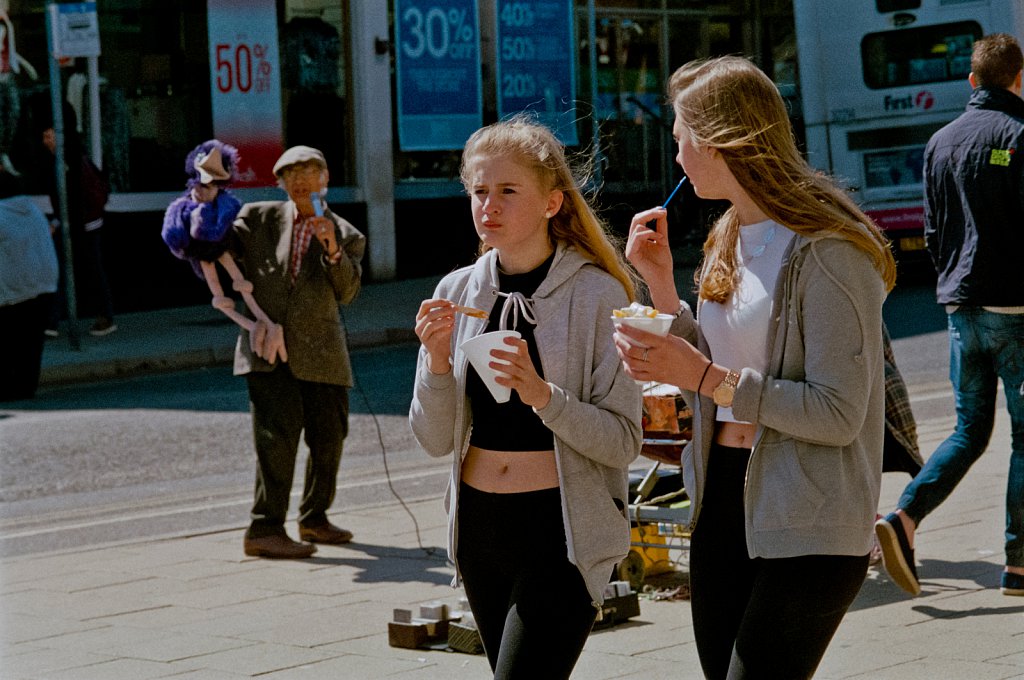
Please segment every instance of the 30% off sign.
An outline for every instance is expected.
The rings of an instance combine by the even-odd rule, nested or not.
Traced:
[[[403,30],[403,39],[401,47],[405,56],[411,59],[419,59],[426,55],[438,59],[473,59],[476,55],[476,29],[466,8],[445,8],[435,5],[426,7],[412,6],[407,7],[402,14]]]

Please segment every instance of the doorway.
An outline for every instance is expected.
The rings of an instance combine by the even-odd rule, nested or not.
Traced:
[[[590,99],[592,77],[597,82],[591,119],[599,131],[596,175],[608,218],[620,230],[636,210],[659,204],[681,179],[681,170],[675,162],[676,148],[672,135],[674,116],[666,94],[667,79],[676,68],[693,59],[730,54],[749,54],[750,21],[739,14],[673,10],[649,11],[597,8],[594,19],[596,63],[590,65],[588,13],[579,14],[581,98]],[[707,225],[721,207],[697,199],[688,186],[684,190],[685,201],[674,200],[669,219],[679,226],[681,238],[702,243]],[[593,128],[583,124],[580,131],[593,141]]]

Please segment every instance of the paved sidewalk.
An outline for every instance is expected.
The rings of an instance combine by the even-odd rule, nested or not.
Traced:
[[[456,605],[458,592],[448,586],[452,571],[443,558],[444,522],[440,498],[409,504],[417,523],[398,505],[370,507],[333,515],[335,522],[354,530],[357,542],[347,547],[325,546],[309,561],[266,561],[242,556],[242,529],[0,560],[0,675],[7,680],[145,680],[151,678],[221,679],[258,676],[279,680],[297,678],[484,678],[489,676],[483,656],[388,647],[386,625],[395,607],[414,607],[433,599]],[[1001,411],[990,449],[944,506],[928,519],[918,536],[918,559],[924,594],[911,600],[874,569],[832,644],[816,677],[870,679],[958,678],[985,679],[1024,678],[1024,599],[1002,596],[997,588],[1002,559],[1002,527],[1009,433],[1007,417]],[[588,642],[574,677],[596,680],[619,678],[647,680],[700,678],[687,602],[641,600],[641,615],[627,623],[595,633]],[[922,448],[930,452],[953,424],[949,416],[920,423]],[[893,503],[907,477],[888,473],[883,490],[883,509]]]
[[[184,369],[231,362],[239,327],[212,306],[205,305],[117,315],[117,332],[98,338],[90,336],[87,331],[92,319],[79,320],[80,350],[73,350],[70,345],[66,322],[62,323],[61,337],[47,341],[44,351],[40,383],[46,385],[75,381],[100,379],[149,371]],[[415,340],[413,329],[415,315],[420,302],[431,294],[440,276],[365,285],[356,300],[342,309],[351,347],[356,348]]]
[[[0,559],[0,676],[6,680],[146,680],[153,678],[221,679],[258,676],[278,680],[297,678],[488,678],[483,656],[388,647],[387,624],[393,609],[439,599],[454,606],[459,592],[449,588],[452,571],[443,558],[444,520],[440,497],[408,504],[414,520],[397,504],[356,507],[332,515],[333,521],[354,531],[357,543],[344,547],[325,546],[308,561],[266,561],[242,555],[242,528]],[[874,569],[821,664],[818,679],[1024,678],[1024,599],[1001,596],[998,585],[1003,556],[1003,515],[1010,435],[1005,410],[999,411],[990,448],[946,503],[928,519],[918,535],[918,561],[924,594],[910,599]],[[82,352],[71,351],[66,337],[46,343],[43,376],[45,384],[229,362],[238,330],[217,311],[203,307],[118,316],[119,331],[101,339],[84,335]],[[622,625],[593,634],[573,677],[590,680],[629,678],[647,680],[700,678],[687,602],[642,600],[640,616]],[[411,328],[418,302],[431,293],[436,278],[370,285],[345,313],[353,347],[413,339]],[[952,397],[943,416],[918,423],[922,451],[930,453],[952,428]],[[884,478],[882,511],[892,506],[908,477],[889,473]]]

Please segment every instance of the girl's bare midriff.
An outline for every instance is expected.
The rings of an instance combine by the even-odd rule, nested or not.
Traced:
[[[739,423],[733,422],[721,421],[716,423],[716,427],[713,441],[717,444],[728,447],[752,449],[756,432],[756,424],[750,423]]]
[[[519,493],[559,487],[558,473],[553,450],[541,451],[497,451],[470,446],[463,461],[461,471],[461,481],[478,490],[493,493]]]

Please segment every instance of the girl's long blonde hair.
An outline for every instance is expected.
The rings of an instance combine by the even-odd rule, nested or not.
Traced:
[[[799,153],[782,98],[773,82],[749,60],[733,56],[691,62],[678,69],[669,79],[668,94],[676,115],[690,133],[694,146],[711,148],[720,153],[741,187],[768,217],[802,235],[833,233],[842,237],[870,256],[888,291],[895,285],[896,267],[887,239],[850,197],[829,178],[811,168]],[[705,263],[698,282],[700,297],[711,301],[726,302],[736,287],[740,262],[736,251],[740,225],[736,209],[731,206],[714,225],[704,245]]]
[[[580,190],[581,181],[577,181],[566,157],[564,147],[549,129],[523,113],[479,129],[468,139],[463,152],[460,171],[462,183],[469,194],[472,190],[472,170],[477,159],[485,157],[511,156],[524,166],[533,170],[544,191],[560,190],[564,197],[560,210],[548,220],[549,237],[554,242],[564,242],[577,248],[583,255],[620,282],[631,301],[635,299],[636,289],[631,269],[626,265],[620,248],[614,242],[608,231]],[[481,243],[480,254],[487,252],[491,247]]]

